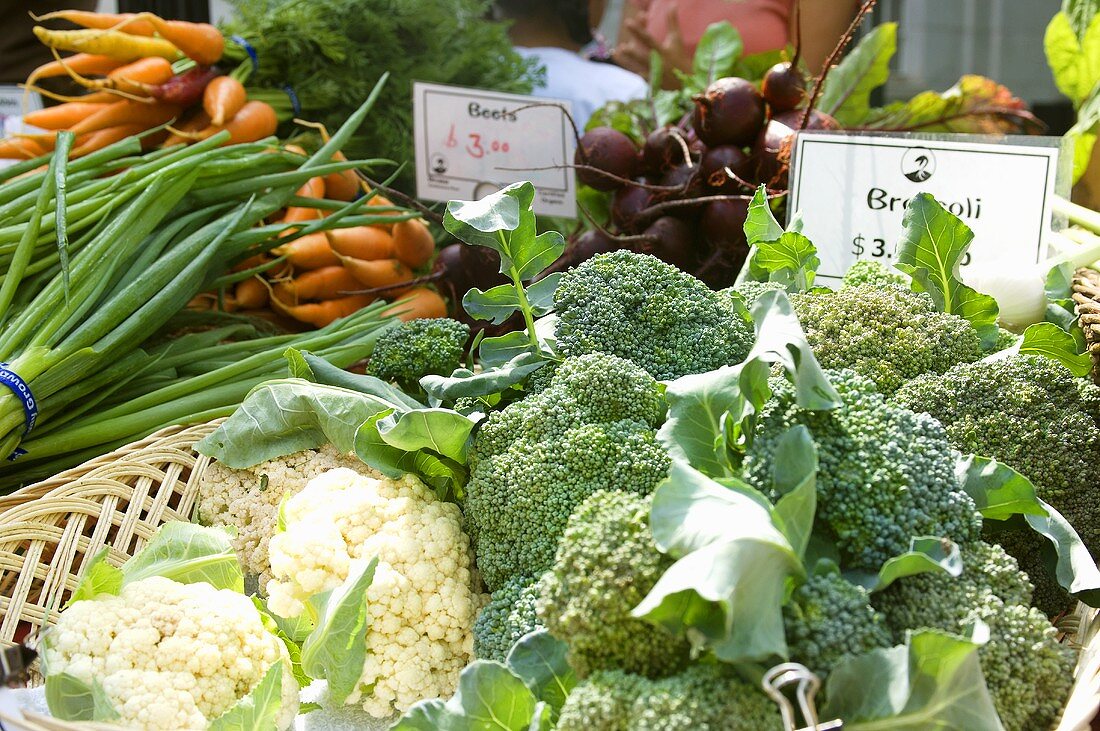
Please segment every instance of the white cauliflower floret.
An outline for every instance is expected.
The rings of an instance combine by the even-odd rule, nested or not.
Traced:
[[[429,488],[411,474],[397,480],[365,477],[347,469],[334,469],[314,479],[285,505],[286,531],[273,537],[270,543],[271,567],[275,579],[267,585],[270,609],[285,618],[301,615],[309,596],[341,585],[354,564],[378,557],[375,574],[367,595],[368,616],[367,653],[359,688],[346,702],[359,704],[375,718],[385,718],[425,698],[448,697],[456,690],[459,673],[473,658],[472,626],[482,601],[473,567],[473,555],[458,506],[438,500]]]
[[[49,675],[67,673],[90,685],[97,680],[121,718],[115,723],[138,729],[174,731],[206,729],[210,721],[225,713],[240,699],[248,695],[275,662],[284,661],[279,729],[290,728],[298,710],[298,686],[292,672],[285,644],[265,629],[260,615],[250,598],[231,590],[219,590],[206,583],[183,584],[161,577],[151,577],[125,585],[118,596],[105,596],[77,602],[61,614],[56,628],[48,636],[45,652]]]
[[[234,526],[237,534],[232,542],[246,573],[257,576],[261,588],[271,579],[268,554],[268,542],[275,530],[279,506],[284,496],[299,493],[310,480],[331,469],[342,467],[354,469],[359,473],[382,477],[352,455],[344,455],[331,445],[326,445],[318,450],[307,450],[262,463],[246,469],[231,469],[217,462],[211,463],[205,471],[199,485],[197,500],[198,521],[207,526]]]

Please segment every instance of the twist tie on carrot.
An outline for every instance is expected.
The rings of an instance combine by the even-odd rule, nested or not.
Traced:
[[[289,84],[284,84],[282,89],[290,99],[294,116],[296,117],[301,114],[301,107],[300,102],[294,90]]]
[[[0,385],[9,388],[22,403],[25,419],[24,436],[30,433],[36,424],[38,413],[38,404],[27,383],[5,363],[0,363]],[[13,453],[13,457],[19,455]]]
[[[257,71],[259,66],[258,58],[258,54],[256,50],[245,38],[238,34],[230,35],[230,40],[242,47],[247,53],[251,60],[253,71]]]

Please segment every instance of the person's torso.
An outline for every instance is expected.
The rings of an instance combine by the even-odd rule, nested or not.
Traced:
[[[750,54],[783,48],[789,41],[789,23],[792,4],[791,0],[662,0],[650,0],[647,29],[655,38],[664,39],[667,33],[667,17],[670,7],[677,6],[677,13],[686,48],[692,55],[703,33],[710,24],[726,19],[741,33],[746,54]]]
[[[546,83],[533,91],[536,95],[569,100],[572,104],[575,122],[582,128],[592,113],[610,101],[627,101],[645,96],[647,92],[646,82],[638,75],[614,65],[588,60],[569,50],[549,47],[528,48],[516,47],[517,52],[526,57],[533,57],[546,67]]]

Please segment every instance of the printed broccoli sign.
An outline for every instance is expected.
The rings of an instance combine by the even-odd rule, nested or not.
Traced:
[[[853,135],[808,131],[797,136],[792,160],[789,212],[801,214],[804,235],[818,246],[821,262],[816,274],[820,284],[834,286],[856,260],[875,260],[891,268],[899,261],[896,245],[903,231],[907,203],[920,193],[928,193],[974,232],[974,243],[960,263],[960,276],[965,282],[989,268],[1034,265],[1046,254],[1042,239],[1050,226],[1052,201],[1059,178],[1059,142],[1056,138],[1021,137],[995,143],[989,138],[956,135],[949,141],[926,135]]]

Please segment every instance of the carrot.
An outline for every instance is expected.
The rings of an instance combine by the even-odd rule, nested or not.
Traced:
[[[335,252],[341,256],[352,257],[363,260],[388,259],[394,257],[394,242],[392,237],[379,226],[359,226],[328,231],[329,242]]]
[[[368,205],[376,207],[392,207],[394,204],[387,198],[381,195],[376,195],[368,200]],[[381,228],[388,232],[392,232],[392,224],[376,224]],[[381,212],[374,215],[399,215],[395,212]]]
[[[31,112],[23,116],[23,120],[26,124],[48,130],[61,130],[69,128],[88,116],[106,107],[102,104],[75,102],[72,102]]]
[[[150,57],[137,60],[119,67],[108,73],[105,79],[94,80],[85,78],[75,71],[69,74],[72,79],[88,89],[109,91],[115,96],[137,96],[150,93],[173,79],[172,65],[168,60],[158,57]]]
[[[325,176],[326,190],[326,197],[333,200],[350,201],[356,197],[361,189],[360,180],[353,169],[332,173]],[[333,155],[333,161],[346,161],[346,157],[340,150]]]
[[[243,309],[258,309],[267,305],[269,300],[269,291],[263,280],[255,276],[237,283],[234,292],[234,296],[238,305]]]
[[[447,316],[447,305],[443,298],[432,289],[424,287],[416,287],[408,290],[408,294],[396,301],[393,305],[382,312],[383,315],[390,316],[395,315],[400,319],[404,321],[423,318],[438,318]]]
[[[82,29],[83,30],[50,30],[37,25],[32,30],[42,43],[55,50],[63,50],[109,56],[125,62],[152,56],[175,60],[182,55],[177,47],[165,39],[130,35],[119,31]]]
[[[322,210],[305,206],[291,206],[286,208],[283,216],[279,221],[283,223],[293,223],[316,220],[323,217]],[[325,185],[323,178],[316,177],[310,179],[296,192],[296,196],[314,199],[324,199]],[[288,230],[284,235],[289,234]]]
[[[176,20],[165,20],[151,13],[142,13],[133,20],[125,20],[117,26],[123,30],[139,20],[148,21],[162,38],[170,42],[184,54],[201,65],[212,65],[221,59],[224,49],[224,39],[220,31],[212,25],[205,23],[198,23]]]
[[[198,139],[198,133],[208,127],[210,123],[209,117],[203,110],[199,109],[192,112],[183,123],[172,127],[172,133],[161,146],[166,147],[178,144],[188,144]]]
[[[33,139],[26,137],[12,137],[4,139],[0,139],[0,159],[31,159],[45,154],[49,151],[45,149],[37,142]]]
[[[240,272],[260,266],[266,263],[269,259],[263,254],[257,254],[243,260],[232,266],[231,271],[234,272]]]
[[[221,76],[210,81],[203,92],[203,109],[210,117],[213,124],[223,125],[235,115],[244,105],[247,99],[246,90],[240,82],[229,76]]]
[[[287,261],[297,269],[304,270],[311,270],[340,265],[340,260],[333,251],[324,232],[317,232],[302,237],[276,248],[272,251],[279,256],[287,256]],[[357,284],[356,289],[360,288]]]
[[[342,317],[350,315],[374,301],[374,297],[369,295],[353,295],[316,303],[310,303],[293,306],[289,306],[281,302],[276,298],[272,297],[272,303],[276,310],[302,322],[308,323],[317,327],[323,327]]]
[[[256,141],[274,134],[278,125],[278,121],[274,108],[262,101],[248,101],[226,125],[222,126],[212,124],[198,133],[198,139],[205,139],[224,129],[230,131],[230,139],[223,144],[233,144]]]
[[[63,59],[64,63],[55,60],[41,65],[32,71],[26,81],[26,85],[30,86],[40,79],[67,75],[70,70],[85,75],[104,75],[125,64],[125,61],[110,56],[99,54],[78,53]]]
[[[344,268],[348,270],[364,288],[384,287],[412,280],[414,275],[409,268],[397,259],[380,259],[371,261],[359,259],[352,257],[341,257],[341,262]]]
[[[145,129],[168,122],[180,114],[180,107],[166,104],[148,104],[128,100],[118,104],[109,105],[82,120],[69,129],[77,135],[119,125],[139,125]]]
[[[130,124],[109,127],[92,132],[77,139],[77,144],[71,152],[71,157],[75,158],[88,154],[127,137],[144,131],[146,126]]]
[[[294,144],[286,144],[282,147],[285,151],[304,156],[309,156],[305,149],[298,145]]]
[[[132,13],[123,13],[115,14],[75,10],[60,10],[47,13],[40,16],[31,16],[38,22],[57,19],[64,20],[84,28],[104,30],[113,30],[122,23],[126,23],[124,30],[127,34],[142,36],[153,36],[156,31],[152,24],[144,20],[139,20],[137,15]]]
[[[77,95],[66,95],[58,94],[34,85],[25,85],[28,90],[37,92],[43,96],[60,102],[69,103],[75,102],[93,104],[107,104],[116,103],[122,101],[124,97],[114,91],[100,91]]]
[[[399,222],[393,225],[393,240],[395,256],[411,268],[418,268],[428,263],[435,252],[435,242],[428,228],[422,221],[413,219]]]
[[[304,272],[293,278],[277,283],[274,289],[274,296],[285,303],[292,304],[313,300],[327,300],[341,297],[346,292],[362,289],[361,285],[343,266],[335,265]]]

